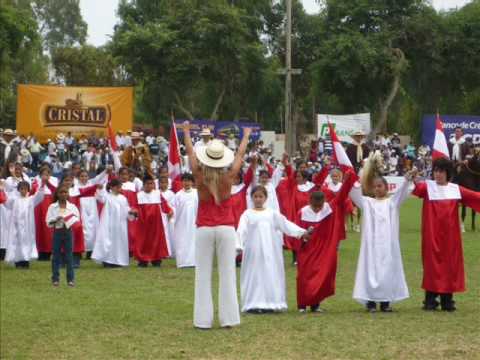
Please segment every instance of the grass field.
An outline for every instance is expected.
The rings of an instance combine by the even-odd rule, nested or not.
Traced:
[[[290,255],[286,254],[289,312],[280,314],[268,315],[242,315],[242,326],[229,330],[217,328],[209,331],[194,330],[192,326],[194,269],[177,270],[173,261],[165,261],[161,269],[139,269],[135,267],[107,270],[90,261],[83,261],[81,269],[77,271],[77,288],[66,288],[63,270],[61,287],[56,289],[50,285],[50,263],[33,263],[31,270],[18,270],[1,263],[1,280],[0,359],[11,359],[321,359],[480,359],[480,233],[468,232],[463,236],[468,292],[456,296],[458,311],[454,313],[421,311],[423,293],[420,288],[422,273],[420,250],[420,200],[408,200],[402,210],[401,232],[402,252],[411,298],[396,305],[392,314],[369,314],[351,298],[359,246],[359,234],[349,233],[349,240],[342,243],[337,281],[337,294],[324,302],[325,314],[300,314],[296,312],[295,291],[295,268],[290,265]]]

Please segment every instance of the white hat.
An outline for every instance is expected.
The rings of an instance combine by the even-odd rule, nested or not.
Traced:
[[[157,143],[166,141],[166,139],[162,136],[158,136],[156,139]]]
[[[134,139],[140,139],[141,137],[140,133],[139,132],[135,132],[135,131],[131,133],[131,138]]]
[[[210,129],[208,127],[204,127],[206,128],[203,128],[199,134],[201,136],[210,136],[212,135]]]
[[[3,135],[13,135],[11,136],[15,135],[14,131],[11,129],[5,129],[3,133]]]
[[[58,140],[63,140],[65,139],[65,135],[62,133],[58,133],[60,134],[56,134],[58,135],[56,136]]]
[[[199,147],[195,150],[197,159],[204,165],[214,168],[223,168],[228,166],[232,163],[234,159],[234,155],[233,151],[228,148],[218,139],[213,139],[208,145]]]
[[[354,136],[366,136],[365,132],[362,130],[358,130],[356,131],[351,135]]]

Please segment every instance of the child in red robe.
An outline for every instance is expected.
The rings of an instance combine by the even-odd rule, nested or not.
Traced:
[[[311,234],[311,239],[307,242],[297,240],[294,243],[297,254],[297,305],[300,312],[305,312],[308,305],[313,312],[322,312],[320,305],[321,301],[335,293],[335,285],[337,266],[337,246],[340,236],[338,223],[339,219],[336,213],[345,200],[356,179],[354,172],[347,172],[341,190],[331,201],[326,202],[323,192],[313,192],[310,196],[310,204],[304,207],[298,212],[296,222],[301,228],[308,229]]]
[[[162,212],[167,214],[168,218],[173,217],[173,212],[167,202],[161,195],[160,190],[155,190],[155,183],[154,178],[148,175],[144,178],[143,187],[145,189],[137,194],[137,209],[138,213],[137,224],[137,230],[134,255],[138,262],[138,267],[147,267],[149,262],[156,267],[160,267],[162,259],[169,256],[168,248],[162,216]]]
[[[459,185],[448,182],[453,172],[452,163],[447,159],[441,158],[434,161],[432,168],[434,180],[428,180],[424,182],[416,182],[413,194],[423,199],[422,222],[422,256],[424,272],[422,286],[426,293],[423,310],[436,310],[439,305],[443,311],[456,311],[455,304],[453,300],[453,293],[465,291],[465,281],[463,252],[460,225],[458,211],[458,205],[461,203],[480,213],[480,192],[476,192],[466,189]],[[437,299],[440,295],[440,304]]]

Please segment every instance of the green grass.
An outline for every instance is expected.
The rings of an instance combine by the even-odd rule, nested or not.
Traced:
[[[420,200],[409,200],[402,209],[401,236],[403,257],[411,298],[396,305],[392,314],[369,314],[351,298],[359,246],[359,234],[348,233],[349,240],[342,243],[337,281],[337,294],[323,303],[327,314],[297,314],[295,299],[295,269],[290,264],[290,255],[286,254],[289,311],[283,314],[269,315],[242,315],[242,326],[229,330],[216,328],[209,331],[194,330],[192,326],[194,269],[175,269],[173,261],[166,261],[161,269],[139,269],[133,266],[127,269],[104,269],[89,261],[83,261],[81,269],[77,271],[77,288],[66,288],[63,269],[61,288],[55,289],[50,284],[50,267],[48,263],[34,262],[30,270],[20,270],[1,264],[0,327],[0,358],[7,359],[276,359],[480,359],[480,234],[469,232],[463,235],[468,292],[456,296],[458,311],[454,313],[427,313],[420,309],[423,296],[420,286],[422,274],[420,250]]]

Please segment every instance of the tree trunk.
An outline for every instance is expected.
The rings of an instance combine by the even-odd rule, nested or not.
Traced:
[[[189,119],[190,120],[194,121],[194,117],[192,114],[189,110],[185,108],[177,92],[174,92],[174,96],[176,101],[176,105]]]
[[[374,129],[372,133],[370,134],[370,138],[374,138],[377,133],[381,130],[386,131],[386,126],[388,118],[388,113],[389,109],[393,102],[397,94],[400,87],[401,77],[402,73],[406,66],[407,62],[404,54],[402,50],[398,48],[395,48],[390,50],[392,51],[394,56],[397,57],[397,62],[393,70],[393,78],[390,91],[389,92],[385,99],[379,99],[379,116],[377,124]]]
[[[222,90],[220,94],[217,99],[215,106],[210,117],[211,120],[217,120],[218,112],[218,110],[223,100],[226,90],[226,86],[224,85],[223,84]]]

